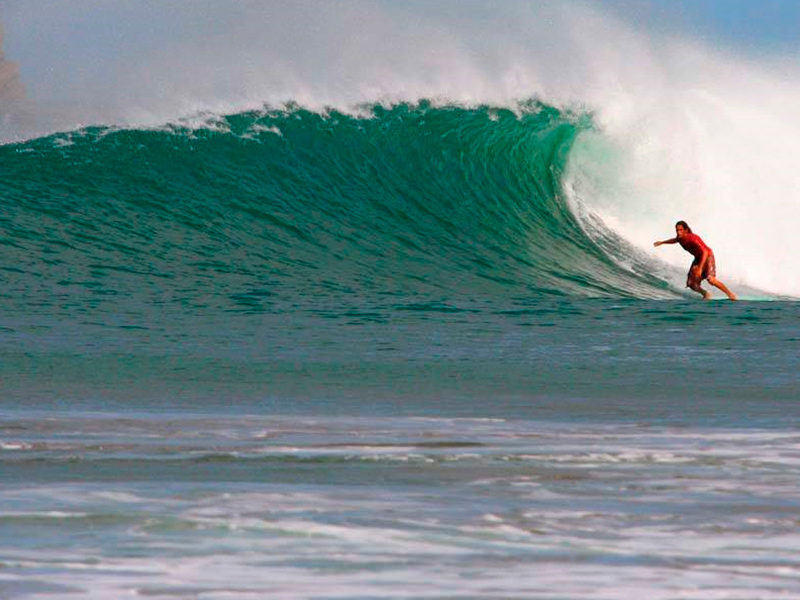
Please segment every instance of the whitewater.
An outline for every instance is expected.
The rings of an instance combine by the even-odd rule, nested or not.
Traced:
[[[628,599],[786,598],[800,595],[797,480],[800,475],[800,316],[795,223],[800,215],[798,153],[800,76],[794,59],[717,47],[695,37],[634,24],[609,3],[460,3],[319,2],[167,5],[136,8],[78,0],[67,8],[0,5],[6,32],[0,74],[17,77],[3,61],[20,61],[13,99],[0,109],[0,598],[213,598],[535,598]],[[684,218],[715,251],[718,274],[742,299],[704,302],[683,287],[690,257],[677,246],[651,247]],[[14,55],[23,23],[34,23],[46,63]],[[86,54],[100,39],[103,56]],[[87,31],[86,14],[102,25]]]

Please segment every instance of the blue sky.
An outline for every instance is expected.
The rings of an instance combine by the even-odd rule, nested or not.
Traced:
[[[797,48],[800,43],[800,1],[796,0],[602,0],[602,4],[621,16],[646,23],[650,27],[657,27],[661,24],[676,32],[703,39],[710,43],[720,43],[745,49],[769,51],[778,51],[787,47]]]

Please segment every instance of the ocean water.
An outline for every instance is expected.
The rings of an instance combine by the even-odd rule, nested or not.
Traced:
[[[653,598],[788,598],[800,596],[800,376],[800,309],[794,299],[726,275],[726,264],[718,258],[719,274],[743,300],[703,302],[683,289],[685,271],[630,243],[588,207],[586,174],[600,171],[594,116],[533,101],[510,108],[419,103],[361,107],[358,112],[316,112],[292,105],[144,128],[94,127],[0,145],[0,598],[359,598]]]

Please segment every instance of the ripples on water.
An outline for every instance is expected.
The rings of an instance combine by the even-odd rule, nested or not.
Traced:
[[[552,423],[507,419],[240,417],[179,414],[150,416],[99,414],[35,417],[4,413],[1,422],[0,556],[4,596],[110,598],[132,593],[152,597],[246,598],[250,597],[305,598],[551,597],[621,598],[645,592],[649,598],[784,597],[799,593],[800,503],[796,492],[800,469],[800,436],[797,431]]]

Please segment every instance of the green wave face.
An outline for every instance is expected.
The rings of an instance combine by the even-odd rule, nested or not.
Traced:
[[[61,296],[64,306],[132,301],[227,309],[266,309],[280,303],[380,294],[422,302],[496,296],[665,296],[665,283],[618,267],[582,229],[570,211],[561,190],[561,181],[575,137],[591,126],[591,119],[532,102],[515,111],[485,107],[433,106],[423,103],[370,108],[364,116],[313,113],[296,107],[210,118],[201,127],[171,126],[156,130],[93,128],[0,147],[0,220],[7,287],[3,302],[31,306]]]

